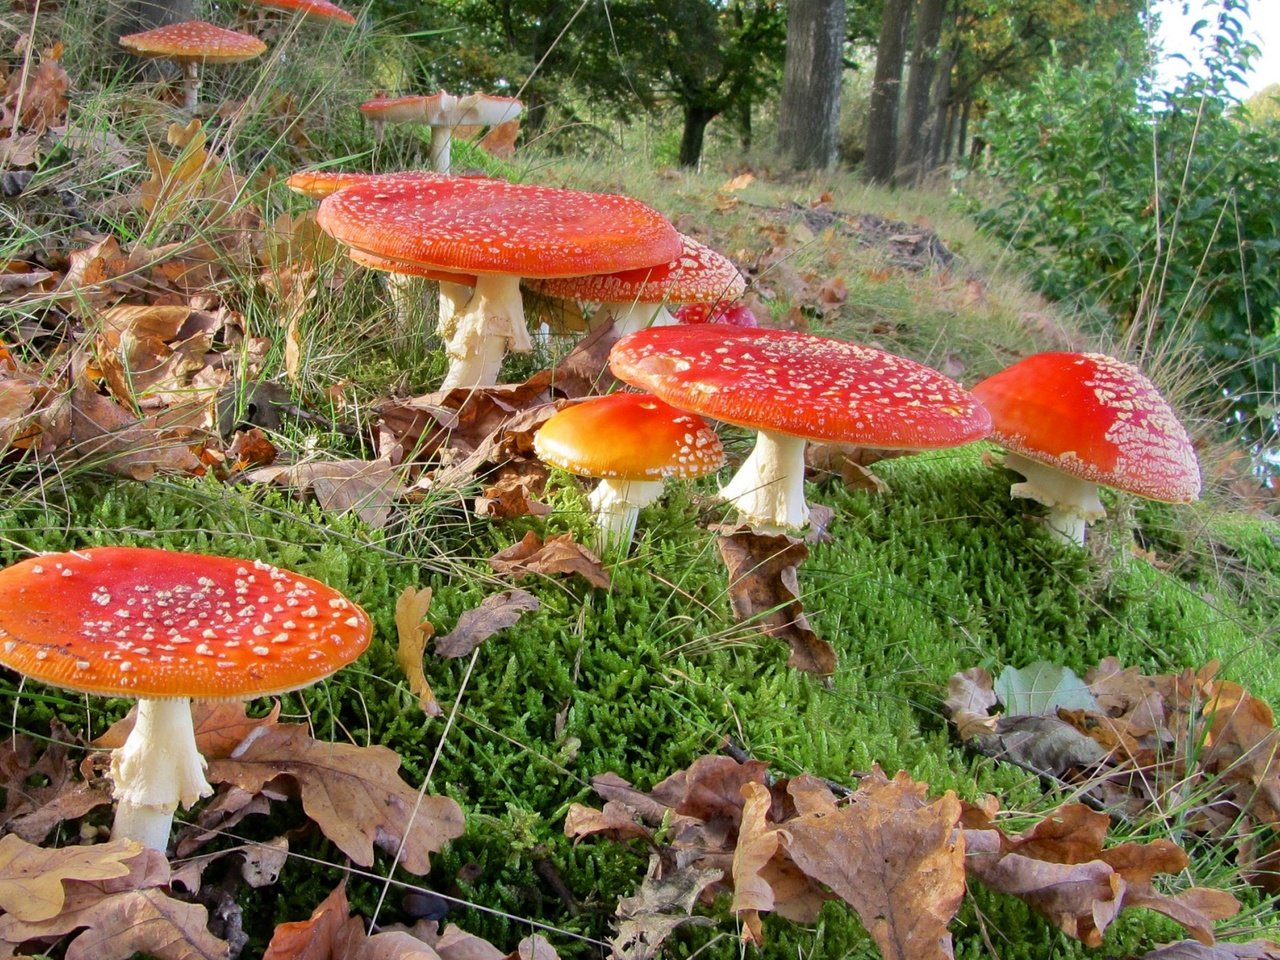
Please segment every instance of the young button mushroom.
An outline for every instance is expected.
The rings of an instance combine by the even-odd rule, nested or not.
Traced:
[[[534,281],[527,285],[536,292],[554,298],[599,303],[591,324],[594,328],[608,318],[619,336],[650,326],[670,325],[676,322],[667,309],[667,304],[714,304],[738,298],[745,292],[745,280],[734,264],[721,254],[688,236],[681,235],[682,250],[674,260],[657,266],[612,273]]]
[[[455,318],[456,324],[445,345],[451,364],[441,389],[494,385],[507,348],[526,352],[532,349],[520,292],[520,278],[563,277],[649,267],[671,261],[680,251],[679,235],[663,216],[633,198],[512,183],[493,179],[454,177],[431,179],[391,178],[348,186],[322,200],[316,221],[329,235],[358,251],[386,259],[477,277],[474,294]]]
[[[991,431],[990,417],[979,402],[956,383],[928,366],[876,349],[800,332],[708,324],[651,328],[624,336],[611,350],[609,364],[616,377],[651,392],[678,408],[759,431],[754,450],[721,492],[749,524],[772,531],[803,527],[809,520],[804,491],[804,447],[807,439],[903,450],[923,450],[957,446],[983,438]]]
[[[189,112],[194,112],[197,106],[200,82],[199,73],[201,63],[226,64],[239,62],[258,57],[266,50],[266,45],[257,37],[222,28],[203,21],[189,21],[163,26],[139,33],[120,36],[118,43],[137,56],[172,60],[182,65],[184,70],[184,108]]]
[[[1012,496],[1030,498],[1048,507],[1047,527],[1058,540],[1083,546],[1087,524],[1106,515],[1098,494],[1099,485],[1129,492],[1148,499],[1183,504],[1198,499],[1201,483],[1197,457],[1185,429],[1154,385],[1132,365],[1102,354],[1050,352],[1029,356],[971,388],[991,412],[994,427],[991,439],[1007,449],[1004,465],[1027,479],[1011,487]]]
[[[165,850],[176,806],[188,806],[212,792],[194,736],[190,699],[235,700],[277,695],[312,684],[356,659],[369,643],[372,627],[364,610],[321,582],[259,562],[147,548],[101,547],[28,559],[0,571],[0,663],[30,678],[58,687],[96,695],[137,698],[136,724],[123,746],[113,752],[111,766],[117,808],[112,836],[138,840],[151,849]]]
[[[626,549],[632,539],[639,509],[659,498],[665,477],[693,478],[714,472],[724,464],[724,451],[714,431],[699,417],[676,409],[661,400],[645,394],[621,393],[588,399],[559,411],[547,420],[534,436],[534,452],[545,462],[581,476],[600,478],[589,499],[597,520],[599,549]]]

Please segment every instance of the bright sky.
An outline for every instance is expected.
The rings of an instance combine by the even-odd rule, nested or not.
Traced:
[[[1254,61],[1252,73],[1246,78],[1246,96],[1280,80],[1280,9],[1275,0],[1251,0],[1247,32],[1262,51]],[[1200,42],[1189,31],[1199,19],[1213,20],[1219,5],[1211,0],[1190,0],[1188,13],[1183,13],[1184,0],[1153,0],[1152,8],[1163,20],[1159,38],[1166,53],[1183,52],[1194,64],[1199,62],[1195,54]],[[1188,67],[1179,61],[1165,63],[1159,71],[1161,86],[1187,72]]]

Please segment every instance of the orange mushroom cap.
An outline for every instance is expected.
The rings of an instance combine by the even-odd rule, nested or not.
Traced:
[[[718,252],[688,236],[681,235],[681,252],[673,260],[659,265],[604,274],[542,280],[529,284],[531,289],[550,297],[608,303],[632,302],[647,303],[704,303],[738,299],[745,291],[745,280],[734,264]]]
[[[333,589],[313,579],[260,562],[148,548],[100,547],[28,559],[0,571],[0,663],[36,680],[85,693],[142,698],[241,699],[287,692],[328,676],[360,655],[371,639],[371,622],[363,610]]]
[[[335,21],[347,24],[356,24],[355,16],[327,0],[252,0],[259,6],[291,13],[299,13],[309,19]]]
[[[1191,502],[1199,496],[1201,483],[1198,461],[1187,432],[1157,388],[1136,367],[1106,355],[1062,352],[1047,352],[1029,356],[971,388],[991,412],[994,426],[991,439],[1009,450],[1083,480],[1165,502]]]
[[[218,64],[235,63],[254,58],[266,51],[266,45],[259,38],[227,29],[202,21],[188,21],[163,26],[142,32],[121,36],[118,41],[120,45],[140,56],[172,59],[180,62],[195,61]]]
[[[623,336],[612,348],[609,359],[612,372],[622,380],[649,391],[677,407],[745,427],[811,439],[899,449],[933,449],[959,445],[983,438],[990,432],[991,419],[977,399],[943,374],[922,364],[874,348],[795,331],[703,324],[648,328]]]
[[[455,272],[539,278],[580,275],[651,266],[672,260],[680,251],[679,234],[659,212],[629,197],[511,183],[499,180],[448,176],[436,178],[392,179],[352,185],[322,200],[317,216],[318,225],[340,242],[378,256]]]
[[[716,433],[698,416],[679,410],[648,394],[618,393],[583,401],[556,412],[534,435],[534,449],[541,460],[581,476],[625,480],[656,480],[670,476],[692,478],[717,471],[725,461],[724,451]]]

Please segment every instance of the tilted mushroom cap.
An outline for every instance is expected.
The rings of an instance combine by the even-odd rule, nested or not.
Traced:
[[[256,37],[219,27],[203,21],[189,21],[163,26],[139,33],[121,36],[119,44],[139,56],[174,59],[181,62],[192,61],[219,64],[234,63],[254,58],[266,51],[266,45]]]
[[[745,280],[734,264],[721,254],[688,236],[681,235],[682,250],[672,261],[654,266],[603,274],[543,280],[528,285],[537,292],[551,297],[593,302],[685,303],[696,302],[702,303],[736,299],[745,292]]]
[[[352,185],[322,200],[317,218],[320,227],[344,244],[374,255],[455,272],[538,278],[579,275],[650,266],[672,260],[680,251],[679,235],[662,215],[633,198],[521,184],[483,178],[443,177],[436,179],[396,179]]]
[[[951,447],[983,438],[990,432],[990,417],[978,400],[949,378],[924,365],[874,348],[794,331],[707,324],[657,327],[630,333],[613,346],[608,363],[618,378],[651,392],[679,408],[746,427],[811,439],[911,450]]]
[[[339,190],[353,185],[399,179],[437,179],[450,175],[427,170],[413,170],[379,174],[358,172],[329,171],[300,171],[290,175],[285,181],[285,185],[294,192],[316,199],[322,199]]]
[[[370,118],[395,123],[422,123],[434,126],[493,126],[518,117],[524,109],[519,99],[480,94],[454,95],[442,91],[431,95],[409,95],[398,97],[376,97],[361,104],[360,111]]]
[[[1189,502],[1198,498],[1201,482],[1197,457],[1184,427],[1151,381],[1131,365],[1102,354],[1048,352],[1029,356],[974,386],[973,391],[991,411],[994,427],[991,439],[1010,450],[1078,478],[1161,502]]]
[[[291,13],[299,13],[310,19],[333,21],[349,24],[356,24],[355,16],[327,0],[252,0],[259,6]]]
[[[655,480],[670,476],[690,479],[714,472],[723,465],[725,456],[717,435],[701,418],[677,409],[650,395],[630,393],[618,393],[589,399],[558,411],[543,424],[534,437],[534,449],[541,460],[582,476],[627,480]]]
[[[101,547],[24,560],[0,571],[0,663],[38,680],[69,689],[101,695],[149,698],[241,699],[286,692],[322,679],[355,659],[368,645],[372,626],[364,611],[332,588],[312,579],[259,562],[147,548]]]

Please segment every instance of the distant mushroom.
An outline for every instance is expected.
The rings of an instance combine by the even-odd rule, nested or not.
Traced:
[[[392,178],[350,186],[323,199],[316,219],[322,229],[354,250],[386,259],[476,277],[476,287],[445,343],[451,366],[441,389],[495,384],[505,350],[531,351],[520,289],[520,279],[572,276],[647,267],[670,261],[680,252],[680,237],[665,217],[633,198],[521,184],[483,178],[443,177],[436,179]]]
[[[599,547],[625,550],[633,537],[638,511],[660,497],[665,477],[693,478],[714,472],[724,464],[724,450],[714,431],[700,418],[646,394],[618,393],[586,400],[563,409],[550,417],[534,435],[534,449],[540,460],[578,475],[600,479],[588,499],[597,518]]]
[[[256,58],[266,51],[266,45],[256,37],[219,27],[203,21],[189,21],[163,26],[139,33],[119,37],[119,44],[137,56],[172,60],[182,65],[184,72],[184,109],[194,113],[198,102],[200,82],[199,72],[201,63],[228,64]]]
[[[807,439],[907,450],[950,448],[980,439],[990,433],[990,418],[976,398],[933,368],[877,349],[800,332],[707,324],[650,328],[623,337],[610,351],[609,366],[617,378],[655,394],[675,407],[758,431],[755,448],[720,494],[752,525],[773,531],[804,526],[809,521],[804,492],[804,447]]]
[[[618,336],[646,327],[668,325],[676,322],[667,309],[668,304],[713,304],[736,299],[745,292],[745,281],[738,269],[723,255],[690,237],[682,235],[680,254],[669,262],[655,266],[604,274],[533,281],[527,285],[536,292],[550,297],[600,304],[592,318],[592,327],[611,319]]]
[[[413,95],[398,97],[378,97],[360,104],[360,110],[374,125],[375,136],[380,138],[382,123],[415,123],[431,126],[431,166],[437,172],[449,172],[451,165],[451,145],[453,130],[466,126],[493,126],[517,118],[523,112],[523,103],[517,99],[473,93],[458,97],[443,91],[430,95]]]
[[[1103,485],[1157,501],[1185,503],[1198,499],[1201,483],[1197,457],[1184,427],[1152,382],[1133,366],[1103,354],[1048,352],[1029,356],[971,388],[991,412],[994,427],[991,438],[1009,451],[1003,464],[1026,478],[1011,488],[1012,496],[1030,498],[1050,508],[1045,522],[1052,535],[1059,541],[1084,545],[1087,524],[1106,515],[1097,490]]]
[[[719,302],[713,304],[707,303],[688,303],[671,312],[676,323],[687,324],[719,323],[742,327],[760,327],[759,322],[753,311],[745,302],[740,300],[729,303]]]
[[[341,23],[345,25],[353,25],[357,22],[355,16],[327,0],[252,0],[254,5],[268,9],[300,15],[303,19],[327,23]]]
[[[112,753],[111,768],[117,805],[113,836],[138,840],[151,849],[165,850],[176,806],[188,806],[212,792],[195,740],[190,699],[235,700],[285,693],[324,678],[355,659],[368,645],[372,625],[362,609],[325,584],[264,563],[149,548],[100,547],[32,558],[0,570],[0,663],[30,678],[82,693],[138,699],[137,721],[123,746]]]

